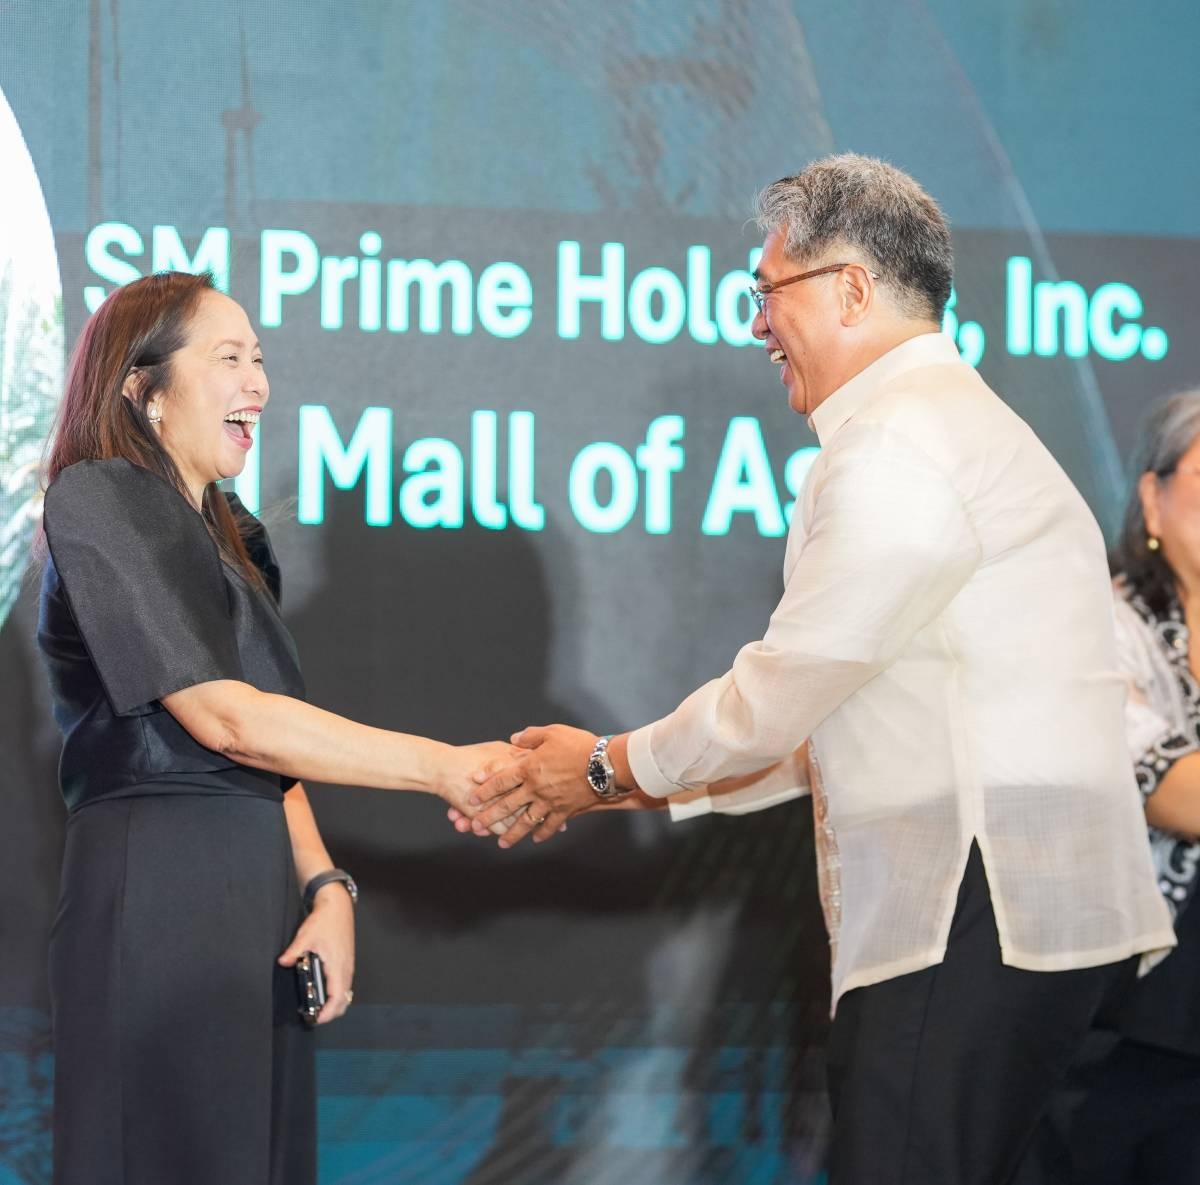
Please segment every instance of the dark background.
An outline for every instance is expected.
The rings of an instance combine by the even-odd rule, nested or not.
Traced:
[[[699,529],[730,419],[758,420],[782,501],[787,458],[815,442],[755,347],[602,339],[594,306],[575,341],[555,332],[556,244],[576,239],[592,271],[605,241],[626,245],[626,281],[650,265],[682,273],[688,246],[710,246],[716,276],[743,266],[759,239],[748,220],[755,188],[830,150],[874,152],[913,172],[943,204],[956,230],[958,316],[984,330],[983,375],[1045,438],[1110,532],[1126,495],[1121,464],[1147,400],[1196,381],[1196,77],[1189,54],[1200,26],[1194,5],[1158,4],[1151,18],[1120,4],[1043,0],[997,4],[717,2],[357,4],[128,1],[0,3],[0,90],[24,133],[55,235],[65,342],[83,325],[85,285],[108,283],[87,266],[86,241],[98,223],[175,227],[192,251],[210,226],[230,229],[230,289],[258,319],[258,238],[264,227],[303,230],[326,255],[355,255],[364,230],[383,235],[383,258],[518,262],[534,280],[533,325],[520,337],[359,331],[352,281],[344,329],[321,330],[315,294],[285,301],[283,325],[262,331],[273,396],[261,428],[261,505],[284,566],[284,603],[315,703],[371,723],[465,742],[560,718],[606,733],[656,719],[762,632],[779,590],[782,542],[739,513],[725,536]],[[434,801],[342,787],[311,787],[327,844],[363,887],[355,1008],[321,1035],[321,1174],[326,1183],[816,1182],[828,1123],[822,1085],[829,961],[815,890],[809,806],[802,801],[742,819],[586,818],[544,848],[504,852],[454,835]],[[0,1185],[48,1182],[50,1061],[44,965],[65,818],[54,778],[58,744],[33,639],[36,586],[31,578],[0,626]],[[417,531],[394,509],[404,451],[416,438],[446,437],[469,454],[471,414],[500,413],[502,475],[508,412],[533,411],[542,531],[465,526]],[[1005,261],[1032,258],[1037,280],[1132,284],[1171,345],[1163,360],[1011,356],[1005,349]],[[640,510],[620,532],[598,535],[579,523],[565,493],[571,460],[591,441],[613,441],[632,454],[655,416],[674,413],[687,423],[670,534],[648,534]],[[393,410],[393,522],[366,526],[362,483],[343,491],[326,481],[324,522],[297,521],[299,407],[326,406],[346,441],[368,407]],[[0,404],[0,462],[15,465],[12,387]],[[0,484],[5,522],[16,522],[26,496]],[[25,556],[0,548],[11,571]]]

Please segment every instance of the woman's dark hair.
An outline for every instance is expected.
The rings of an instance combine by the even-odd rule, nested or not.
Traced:
[[[64,469],[80,461],[122,458],[155,473],[190,501],[190,496],[178,468],[151,425],[146,409],[157,394],[171,391],[173,355],[185,345],[191,321],[203,294],[216,289],[212,275],[166,272],[143,277],[109,295],[85,325],[72,354],[65,387],[45,465],[47,485]],[[204,489],[201,514],[220,551],[256,588],[266,588],[260,573],[250,558],[238,523],[222,493],[213,482]],[[141,377],[133,397],[124,394],[125,384],[134,370]]]
[[[1120,575],[1156,616],[1164,616],[1177,595],[1175,575],[1161,549],[1148,548],[1148,532],[1137,485],[1143,474],[1150,473],[1160,482],[1174,475],[1180,460],[1200,435],[1200,390],[1189,390],[1172,395],[1153,404],[1143,421],[1130,475],[1131,488],[1120,533],[1110,558],[1114,575]]]

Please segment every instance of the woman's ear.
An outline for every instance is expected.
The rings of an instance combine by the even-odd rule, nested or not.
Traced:
[[[1148,535],[1158,538],[1161,534],[1161,515],[1160,498],[1161,488],[1158,476],[1154,472],[1147,471],[1140,476],[1137,485],[1137,493],[1140,500]]]
[[[145,388],[145,375],[139,368],[135,367],[130,369],[122,385],[122,395],[136,404],[140,403],[141,396]]]

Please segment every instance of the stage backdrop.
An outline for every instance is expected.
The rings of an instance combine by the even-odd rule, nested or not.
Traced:
[[[0,0],[0,778],[0,1185],[48,1182],[51,1064],[44,967],[64,821],[54,776],[58,744],[34,643],[35,583],[21,580],[38,505],[36,464],[60,389],[64,347],[111,289],[156,268],[209,269],[259,324],[273,393],[240,493],[267,520],[284,566],[284,604],[316,703],[371,723],[467,742],[558,719],[612,732],[658,718],[761,633],[777,595],[786,521],[816,444],[750,334],[749,280],[759,242],[749,218],[755,188],[832,150],[878,153],[917,175],[954,223],[958,281],[945,331],[1052,448],[1109,530],[1123,498],[1122,458],[1145,400],[1197,379],[1196,42],[1200,9],[1174,0],[1153,9],[1069,0],[996,3],[748,0],[423,4]],[[347,1019],[321,1032],[321,1176],[326,1185],[817,1182],[828,1123],[822,1085],[828,969],[806,802],[740,820],[582,819],[547,846],[508,853],[452,833],[435,801],[341,787],[311,788],[331,851],[360,881],[358,998]]]

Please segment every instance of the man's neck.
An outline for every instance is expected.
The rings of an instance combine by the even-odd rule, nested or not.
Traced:
[[[877,328],[857,341],[848,342],[828,390],[808,409],[808,415],[828,397],[874,363],[899,346],[916,337],[940,331],[940,326],[930,320],[905,319],[892,321],[888,325]]]

